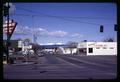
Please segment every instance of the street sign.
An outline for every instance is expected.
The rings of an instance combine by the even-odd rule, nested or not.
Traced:
[[[9,23],[9,27],[14,27],[16,23],[17,22],[11,22],[13,23]],[[3,26],[5,29],[7,27],[7,23],[6,22]]]
[[[5,23],[3,25],[3,32],[4,32],[11,37],[15,28],[17,24],[17,22],[12,21],[14,20],[9,20],[9,25],[7,21],[5,21]],[[9,26],[9,31],[7,30],[8,28]]]

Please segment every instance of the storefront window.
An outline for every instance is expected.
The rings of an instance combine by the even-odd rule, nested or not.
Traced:
[[[96,47],[96,49],[100,49],[100,47]]]

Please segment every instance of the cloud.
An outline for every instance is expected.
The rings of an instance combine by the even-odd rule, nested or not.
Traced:
[[[38,35],[45,36],[60,37],[63,37],[67,35],[68,33],[64,31],[59,30],[57,31],[50,31],[46,29],[40,28],[35,28],[37,29],[33,31]]]
[[[48,35],[52,36],[63,37],[67,35],[68,33],[64,31],[58,30],[60,31],[53,31],[48,33]]]
[[[46,29],[40,28],[37,29],[40,31],[46,31]]]
[[[33,33],[37,35],[46,35],[47,33],[46,29],[40,28],[31,28],[28,26],[17,26],[15,30],[15,34],[19,34],[23,35],[26,34],[24,35],[29,34],[27,35],[32,34],[33,34]]]
[[[31,33],[32,33],[32,29],[27,26],[23,27],[25,26],[17,26],[15,29],[14,33],[17,34],[21,35],[19,34],[23,35],[27,35]]]
[[[48,34],[46,33],[49,32],[45,29],[41,28],[31,28],[32,35],[33,33],[40,36],[44,36]]]
[[[75,33],[70,36],[72,37],[76,37],[80,38],[84,36],[78,33]]]
[[[61,45],[65,43],[57,42],[59,43],[54,43],[57,45]]]
[[[54,45],[56,43],[47,43],[44,45]]]
[[[65,31],[59,30],[55,31],[57,30],[53,31],[50,31],[46,29],[40,27],[38,28],[31,28],[28,26],[17,26],[15,30],[16,35],[17,34],[25,35],[29,34],[27,35],[32,34],[33,34],[33,33],[39,36],[46,36],[50,37],[48,36],[55,37],[66,37],[79,38],[83,37],[83,35],[79,33],[74,33],[72,34]]]

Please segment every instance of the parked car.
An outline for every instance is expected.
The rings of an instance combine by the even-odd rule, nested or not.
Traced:
[[[19,51],[15,53],[17,54],[15,55],[23,55],[23,51]]]
[[[38,56],[44,56],[44,52],[40,50],[37,51]]]
[[[50,55],[51,54],[55,53],[53,51],[49,51]]]

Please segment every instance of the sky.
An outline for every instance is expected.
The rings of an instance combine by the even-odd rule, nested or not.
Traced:
[[[111,37],[115,39],[116,41],[117,37],[117,34],[115,30],[114,32],[114,24],[117,24],[117,11],[116,4],[112,3],[10,3],[10,19],[12,19],[18,23],[13,34],[11,39],[16,39],[20,38],[23,39],[27,38],[31,40],[31,42],[34,42],[33,34],[34,35],[36,36],[36,42],[39,44],[57,44],[66,43],[70,41],[76,42],[80,42],[84,40],[91,41],[101,41],[106,38]],[[104,32],[102,33],[100,33],[100,25],[103,25],[104,27]],[[6,39],[6,35],[4,33],[4,39]]]

